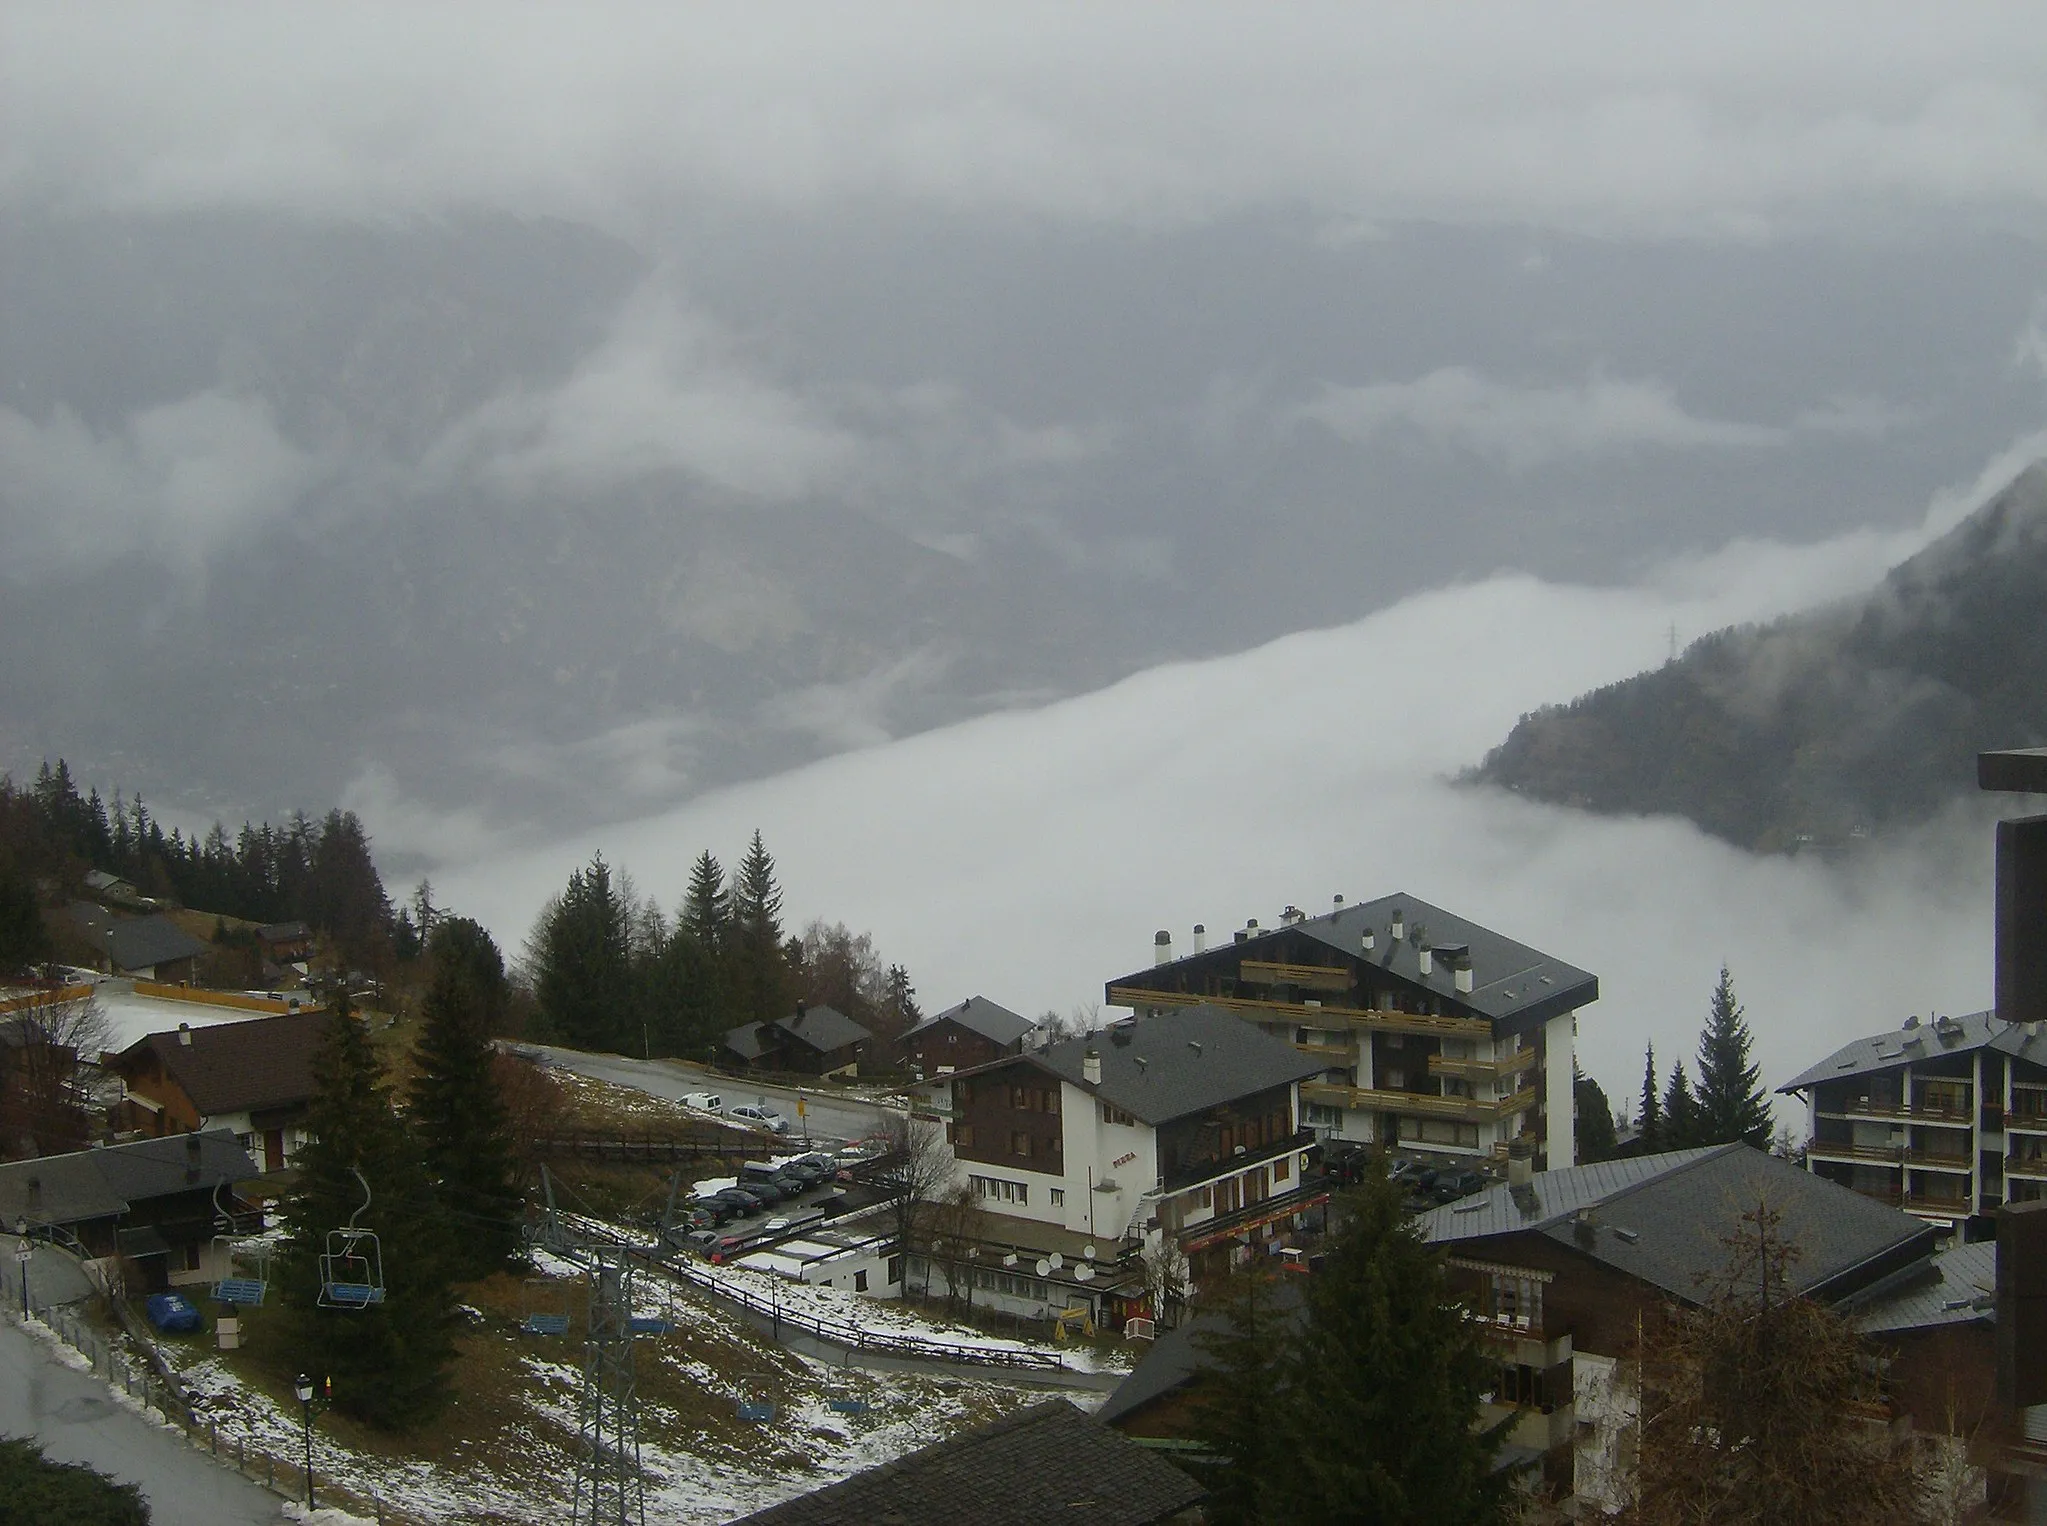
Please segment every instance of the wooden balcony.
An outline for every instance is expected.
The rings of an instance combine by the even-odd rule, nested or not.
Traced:
[[[1347,968],[1296,964],[1272,961],[1241,960],[1239,966],[1239,981],[1245,983],[1286,986],[1310,990],[1349,991],[1353,986],[1352,974]]]
[[[2006,1177],[2015,1177],[2033,1180],[2047,1180],[2047,1157],[2007,1156],[2002,1164]]]
[[[1440,1055],[1429,1055],[1427,1063],[1428,1072],[1433,1075],[1454,1077],[1472,1081],[1495,1081],[1533,1068],[1538,1063],[1538,1056],[1532,1048],[1524,1048],[1506,1059],[1487,1061],[1451,1058]]]
[[[1323,1082],[1303,1082],[1299,1091],[1304,1102],[1353,1109],[1368,1109],[1424,1117],[1445,1118],[1465,1122],[1485,1122],[1509,1117],[1535,1107],[1540,1101],[1539,1091],[1532,1085],[1498,1101],[1414,1093],[1401,1090],[1347,1086]]]
[[[1905,1151],[1898,1147],[1859,1146],[1848,1143],[1814,1141],[1807,1144],[1808,1159],[1879,1165],[1895,1169],[1902,1166]]]
[[[1345,1027],[1357,1031],[1382,1031],[1464,1039],[1491,1038],[1491,1023],[1482,1019],[1245,998],[1213,996],[1198,993],[1153,991],[1139,986],[1109,986],[1107,993],[1109,1004],[1134,1008],[1190,1006],[1211,1003],[1253,1022],[1281,1022],[1323,1028]]]
[[[1976,1117],[1973,1105],[1966,1103],[1961,1108],[1948,1108],[1902,1102],[1890,1102],[1855,1099],[1834,1108],[1820,1107],[1819,1116],[1893,1121],[1945,1127],[1974,1128]]]
[[[1336,1064],[1350,1064],[1358,1058],[1358,1052],[1354,1045],[1339,1045],[1312,1043],[1296,1043],[1292,1046],[1306,1056]]]
[[[2047,1134],[2047,1111],[2036,1111],[2030,1108],[2022,1111],[2015,1107],[2004,1115],[2003,1126],[2006,1131],[2036,1134]]]

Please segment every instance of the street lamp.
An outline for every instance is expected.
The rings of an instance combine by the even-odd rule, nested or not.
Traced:
[[[312,1454],[311,1407],[315,1391],[313,1381],[308,1375],[301,1373],[295,1381],[295,1393],[302,1407],[305,1454],[305,1475],[308,1513],[314,1509],[314,1488]]]
[[[28,1270],[32,1252],[28,1234],[29,1227],[25,1216],[19,1216],[15,1226],[17,1240],[16,1255],[21,1286],[22,1308],[22,1319],[25,1325],[30,1317]]]

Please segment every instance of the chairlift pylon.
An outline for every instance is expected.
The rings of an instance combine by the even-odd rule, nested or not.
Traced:
[[[359,1169],[350,1168],[365,1196],[343,1228],[327,1232],[325,1253],[318,1258],[320,1290],[315,1304],[322,1307],[358,1310],[383,1303],[385,1295],[380,1245],[376,1232],[357,1227],[357,1220],[372,1202],[371,1188]]]
[[[232,1211],[221,1201],[221,1193],[230,1185],[223,1179],[215,1185],[214,1198],[216,1213],[211,1251],[216,1266],[224,1266],[227,1273],[213,1284],[212,1297],[219,1303],[236,1306],[262,1306],[267,1289],[267,1267],[259,1267],[257,1277],[234,1276],[234,1220]]]

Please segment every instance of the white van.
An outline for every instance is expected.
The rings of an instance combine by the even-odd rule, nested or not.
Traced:
[[[717,1094],[699,1092],[686,1094],[681,1100],[683,1106],[713,1113],[723,1113],[722,1097]]]

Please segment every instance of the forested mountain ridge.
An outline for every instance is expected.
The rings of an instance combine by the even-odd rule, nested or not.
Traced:
[[[1952,531],[1895,568],[1868,594],[1769,623],[1714,632],[1662,667],[1526,716],[1467,778],[1601,813],[1678,814],[1731,843],[1765,852],[1831,842],[1920,820],[1971,786],[1974,753],[1986,748],[2047,744],[2047,462],[2035,463]]]

